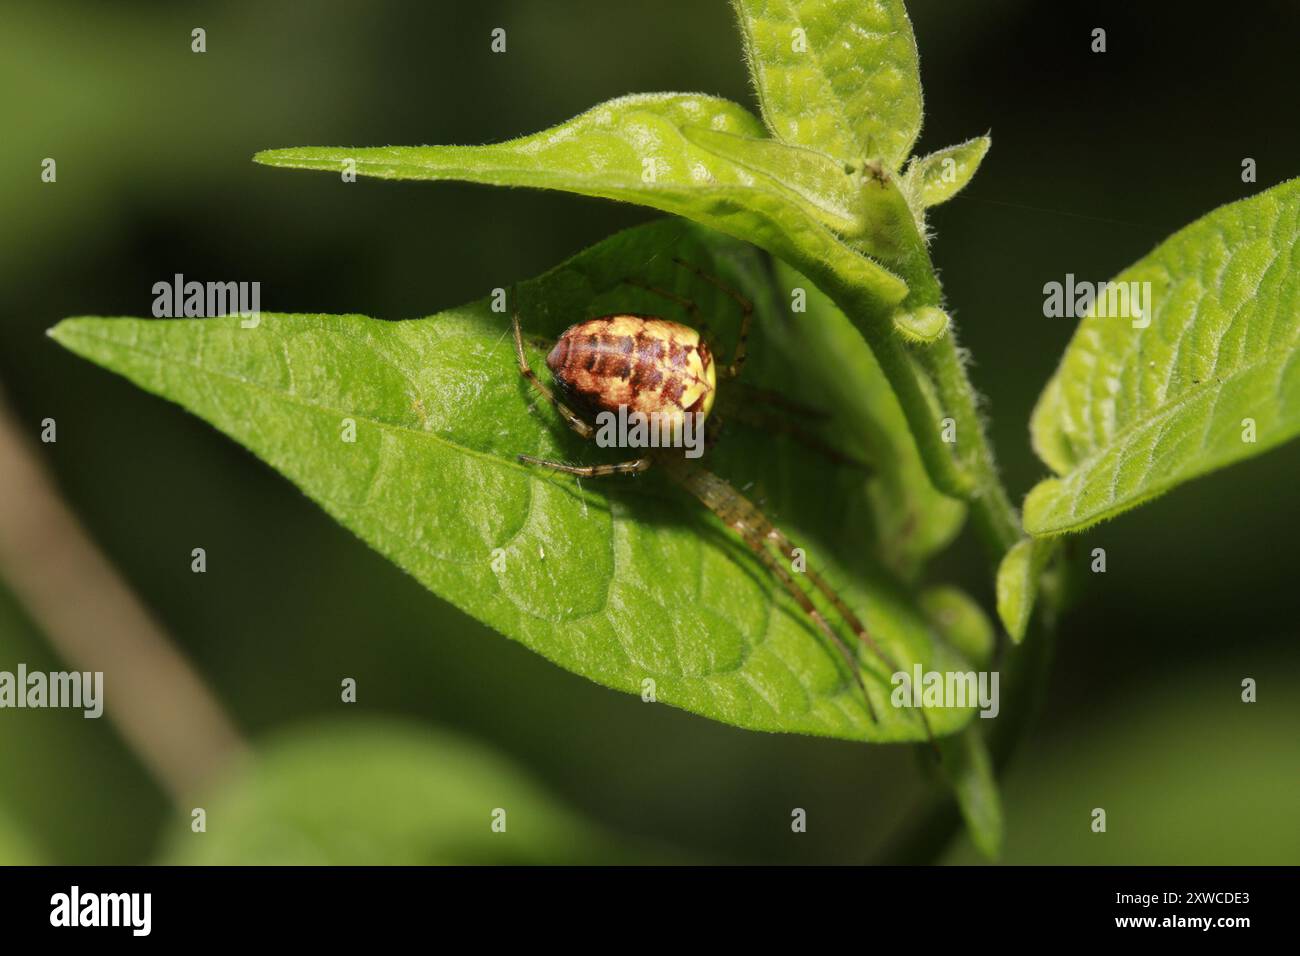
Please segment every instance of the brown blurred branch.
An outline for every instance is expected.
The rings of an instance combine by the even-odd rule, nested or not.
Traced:
[[[11,588],[61,656],[78,671],[104,672],[105,711],[154,777],[180,806],[244,750],[244,745],[219,703],[97,547],[65,504],[0,396],[0,578]]]

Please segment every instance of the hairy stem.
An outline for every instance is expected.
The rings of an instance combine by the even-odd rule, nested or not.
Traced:
[[[938,343],[916,348],[917,360],[933,382],[944,411],[957,422],[957,448],[962,460],[961,472],[969,483],[964,499],[968,502],[976,529],[997,561],[1022,537],[1018,513],[1012,504],[998,473],[995,459],[976,405],[975,393],[960,357],[951,329]],[[911,427],[916,430],[918,422],[911,411],[905,408]],[[945,447],[941,452],[949,462],[953,457]],[[934,471],[927,460],[927,470]]]
[[[938,491],[967,502],[976,529],[995,562],[1022,536],[1019,517],[1000,479],[979,413],[976,394],[964,369],[951,328],[936,344],[909,346],[894,330],[891,313],[869,294],[846,283],[829,268],[819,268],[812,277],[855,324],[867,340],[899,400],[929,477]],[[938,308],[942,294],[927,253],[921,248],[899,262],[891,263],[909,283],[910,295],[901,307],[905,310],[931,305]],[[956,426],[956,442],[945,442],[941,421],[952,417]]]

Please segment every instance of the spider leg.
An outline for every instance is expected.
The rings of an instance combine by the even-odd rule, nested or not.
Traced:
[[[766,404],[801,417],[821,421],[829,420],[832,416],[823,409],[790,398],[780,391],[744,382],[739,382],[733,387],[745,393],[750,403]]]
[[[518,313],[512,314],[512,320],[515,350],[520,372],[541,395],[555,407],[573,430],[587,440],[593,436],[593,428],[575,412],[566,405],[546,386],[538,378],[529,365],[525,354],[522,334]]]
[[[763,563],[777,578],[787,592],[813,621],[818,628],[832,643],[844,660],[854,681],[863,695],[867,710],[873,723],[879,723],[879,719],[860,672],[859,662],[847,644],[829,624],[804,591],[797,584],[783,565],[765,546],[761,537],[736,528],[737,531]]]
[[[754,309],[753,304],[736,290],[715,276],[709,274],[697,266],[674,256],[674,262],[720,290],[736,301],[742,311],[740,331],[731,363],[721,370],[726,377],[734,378],[739,375],[747,355],[747,341],[751,326]]]
[[[836,464],[852,466],[869,473],[872,469],[867,463],[860,459],[840,451],[815,433],[798,422],[790,419],[764,413],[744,404],[738,404],[727,409],[727,417],[770,433],[784,434]]]
[[[879,659],[894,673],[904,673],[891,656],[883,650],[870,634],[866,627],[838,593],[813,569],[809,568],[804,572],[810,581],[830,602],[835,609],[862,642],[866,644]],[[796,545],[776,527],[769,525],[767,532],[768,539],[774,542],[785,556],[792,558]],[[933,741],[933,734],[923,708],[917,710],[928,736]]]
[[[516,459],[524,463],[582,477],[591,478],[622,474],[638,474],[651,468],[652,458],[645,457],[617,463],[580,466],[538,458],[520,453]]]
[[[872,723],[880,723],[874,705],[863,681],[856,656],[766,545],[765,541],[775,529],[758,508],[721,478],[705,470],[672,458],[665,461],[665,469],[670,476],[698,499],[732,530],[740,536],[797,604],[813,621],[818,630],[830,641],[844,659],[852,677],[862,693]]]
[[[697,303],[686,297],[635,278],[625,278],[620,280],[625,284],[640,288],[674,303],[684,309],[690,316],[692,325],[698,329],[703,330],[706,325],[699,307]]]
[[[566,405],[547,387],[541,382],[532,370],[526,358],[519,319],[517,311],[512,317],[515,350],[520,372],[541,395],[554,405],[572,429],[584,438],[590,440],[594,433],[593,427]],[[645,457],[617,463],[586,466],[580,466],[519,454],[516,459],[521,462],[582,477],[600,477],[619,474],[634,474],[646,471],[652,465],[652,458]]]

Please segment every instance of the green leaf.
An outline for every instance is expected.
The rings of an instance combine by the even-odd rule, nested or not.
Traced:
[[[258,153],[257,161],[272,165],[359,173],[387,178],[458,179],[502,185],[528,185],[635,202],[672,212],[760,246],[809,277],[835,301],[866,340],[905,412],[931,479],[946,492],[970,501],[982,517],[978,525],[1001,549],[1009,546],[1018,532],[1017,520],[997,479],[982,431],[967,429],[956,450],[933,429],[931,395],[942,396],[943,411],[974,420],[974,400],[951,335],[939,334],[927,308],[939,308],[941,295],[917,217],[902,190],[900,177],[871,160],[854,174],[863,192],[861,232],[841,238],[826,225],[850,213],[842,191],[824,184],[830,169],[804,156],[798,160],[756,137],[758,122],[740,107],[722,100],[683,94],[659,94],[618,99],[546,132],[496,146],[360,149],[311,147]],[[929,347],[910,355],[900,333]],[[653,158],[653,182],[643,176],[648,156]],[[902,303],[903,321],[892,318]]]
[[[769,138],[758,138],[696,126],[682,126],[681,132],[685,139],[717,156],[770,180],[770,188],[789,190],[827,226],[842,235],[860,235],[864,230],[866,192],[859,188],[859,178],[846,172],[840,163],[817,151],[787,145]]]
[[[913,214],[895,176],[879,175],[867,168],[847,173],[839,163],[816,151],[786,145],[771,139],[759,139],[686,126],[682,131],[686,139],[767,179],[767,189],[789,191],[794,200],[807,206],[818,219],[858,250],[888,263],[905,257],[916,237]]]
[[[207,832],[193,834],[188,814],[177,822],[162,861],[172,865],[385,865],[578,864],[626,862],[627,848],[559,804],[518,769],[486,749],[453,736],[398,722],[365,719],[296,728],[266,744],[246,771],[205,800]],[[505,832],[493,832],[494,811],[504,811]]]
[[[1056,540],[1024,538],[1011,548],[1000,563],[996,579],[997,609],[999,617],[1013,640],[1018,643],[1024,638],[1037,595],[1043,570],[1055,550]]]
[[[992,143],[988,136],[980,136],[960,144],[943,149],[912,161],[904,174],[905,187],[915,207],[926,208],[943,203],[958,193],[973,177]]]
[[[549,130],[496,145],[353,148],[305,147],[258,152],[254,161],[270,166],[343,172],[386,179],[457,180],[503,186],[528,186],[636,203],[681,216],[758,245],[787,260],[823,263],[877,299],[892,304],[906,296],[906,285],[892,273],[838,242],[825,223],[844,225],[843,195],[806,189],[801,196],[799,186],[817,178],[807,161],[784,159],[779,168],[795,176],[794,185],[783,185],[762,172],[776,172],[760,122],[742,107],[723,99],[693,94],[664,93],[628,96],[609,101]],[[709,132],[749,138],[749,143],[725,138],[731,159],[712,151],[719,138],[706,139]],[[747,166],[736,162],[734,156],[751,148],[755,152]]]
[[[971,726],[961,733],[938,741],[942,773],[954,792],[969,834],[975,846],[988,859],[997,859],[1002,846],[1004,827],[1000,796],[990,756],[978,726]]]
[[[1116,278],[1116,283],[1150,282],[1153,306],[1147,327],[1135,328],[1142,320],[1098,315],[1095,308],[1080,323],[1059,368],[1040,398],[1031,422],[1034,450],[1060,477],[1039,483],[1030,493],[1024,507],[1024,528],[1036,536],[1076,531],[1127,510],[1197,476],[1260,453],[1300,434],[1300,268],[1296,258],[1300,235],[1300,183],[1298,179],[1218,209],[1180,231]]]
[[[949,316],[941,309],[930,306],[924,306],[912,311],[895,311],[892,316],[894,327],[908,341],[923,345],[938,341],[947,332],[950,322]]]
[[[837,160],[854,165],[877,158],[896,171],[907,157],[919,133],[922,117],[921,85],[914,36],[902,0],[733,0],[763,117],[777,140],[822,151]]]
[[[783,354],[812,392],[816,403],[837,410],[844,424],[841,440],[846,448],[860,450],[872,469],[868,487],[880,557],[900,574],[913,578],[924,559],[949,544],[961,527],[966,512],[963,504],[936,491],[929,478],[901,407],[870,348],[841,310],[809,280],[783,263],[776,264],[777,288],[790,319],[777,325],[772,334],[773,349]],[[802,293],[804,312],[793,311],[796,297]]]
[[[926,589],[920,596],[920,607],[927,618],[948,643],[977,667],[983,667],[992,659],[996,638],[992,624],[978,603],[962,590],[948,585]]]
[[[356,316],[263,314],[257,328],[241,328],[239,317],[178,321],[85,318],[64,321],[51,332],[61,344],[204,417],[286,475],[333,516],[432,590],[484,622],[566,668],[604,685],[640,695],[652,687],[656,700],[739,726],[868,740],[914,740],[925,736],[918,715],[888,707],[889,668],[862,650],[862,667],[881,721],[874,725],[842,661],[738,539],[658,472],[586,482],[519,464],[518,453],[589,462],[626,458],[581,441],[525,386],[511,350],[508,319],[485,301],[417,321],[383,322]],[[708,461],[805,546],[809,568],[824,570],[901,668],[964,669],[961,659],[934,636],[904,587],[872,556],[875,531],[863,497],[861,469],[834,463],[770,429],[734,423]],[[784,357],[765,345],[780,318],[772,314],[763,264],[750,248],[672,219],[616,236],[517,290],[534,366],[542,369],[543,341],[584,316],[623,311],[666,312],[672,304],[622,281],[632,277],[695,299],[716,334],[737,327],[736,304],[722,292],[670,261],[676,254],[741,288],[760,305],[745,378],[799,400],[808,394],[789,377]],[[951,732],[969,720],[971,711],[937,710],[929,718],[936,734]]]
[[[44,854],[39,851],[31,838],[31,828],[23,826],[19,823],[18,819],[10,814],[5,806],[0,805],[0,866],[35,866],[44,863]]]

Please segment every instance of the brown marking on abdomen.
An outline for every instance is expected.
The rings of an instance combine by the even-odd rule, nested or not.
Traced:
[[[710,407],[712,394],[711,355],[694,329],[664,319],[630,315],[611,315],[575,324],[564,332],[546,360],[561,389],[593,411],[616,411],[619,405],[626,405],[630,411],[676,415],[682,414],[682,398],[689,390],[691,409],[697,411]]]

